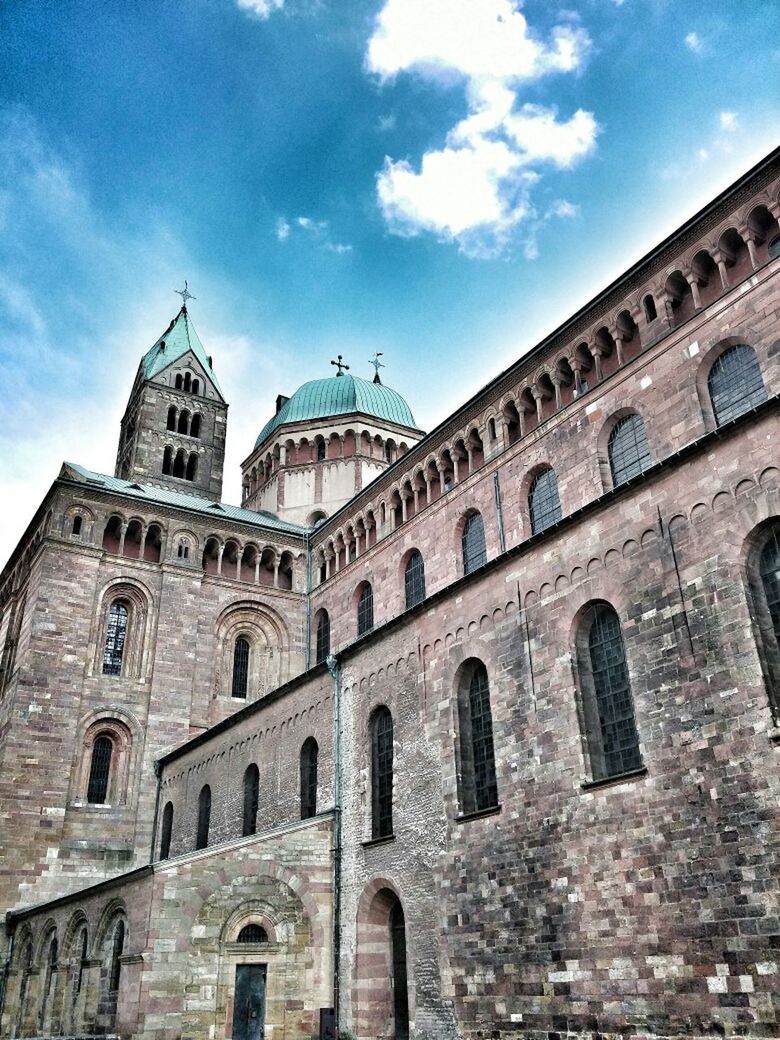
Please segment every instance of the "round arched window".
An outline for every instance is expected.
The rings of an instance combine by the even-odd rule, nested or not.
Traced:
[[[268,942],[268,936],[265,928],[259,924],[251,923],[243,927],[238,934],[237,941],[240,943],[263,943]]]

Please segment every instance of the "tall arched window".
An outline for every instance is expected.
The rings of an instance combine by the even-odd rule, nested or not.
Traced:
[[[486,549],[483,517],[478,511],[466,518],[462,533],[462,551],[464,574],[468,574],[482,566],[486,561]]]
[[[256,833],[257,825],[257,816],[259,801],[259,770],[256,764],[251,763],[247,768],[244,774],[243,791],[243,813],[242,836],[248,836]]]
[[[638,414],[632,413],[618,420],[610,434],[608,444],[608,454],[613,483],[615,487],[639,475],[651,465],[651,460],[644,422]]]
[[[761,553],[759,561],[759,572],[776,642],[780,647],[780,527],[774,525]]]
[[[232,683],[231,694],[234,698],[247,698],[249,668],[250,646],[249,641],[243,636],[236,639],[234,646]]]
[[[405,600],[407,609],[416,606],[425,599],[425,575],[423,558],[419,550],[413,550],[408,559],[405,570]]]
[[[640,768],[642,765],[628,670],[619,618],[613,608],[608,603],[596,603],[584,614],[578,655],[583,696],[586,731],[593,774],[596,779],[619,775]]]
[[[106,804],[107,798],[113,750],[113,742],[109,736],[102,734],[96,738],[93,745],[88,784],[87,798],[88,804]]]
[[[172,471],[172,462],[173,450],[171,446],[166,446],[164,450],[162,466],[162,471],[163,475],[170,475]]]
[[[314,737],[309,737],[303,743],[300,754],[300,809],[301,819],[309,819],[317,813],[318,758],[318,745]]]
[[[461,812],[465,814],[487,810],[498,805],[492,718],[487,670],[481,661],[473,661],[464,666],[458,690],[458,704]]]
[[[373,608],[373,592],[372,585],[366,581],[361,591],[358,602],[357,617],[357,624],[358,636],[364,635],[372,630],[374,625]]]
[[[119,988],[121,969],[121,958],[123,954],[125,941],[125,921],[120,917],[116,922],[113,934],[109,978],[109,989],[112,993],[116,993]]]
[[[82,515],[78,514],[73,517],[72,528],[72,534],[75,536],[80,536],[82,529],[83,520]]]
[[[83,926],[77,936],[73,946],[76,953],[75,962],[73,966],[72,975],[71,1008],[75,1010],[80,992],[82,988],[84,979],[84,974],[88,957],[88,934],[87,927]]]
[[[176,406],[171,405],[168,410],[166,428],[171,431],[176,430],[177,410]]]
[[[184,450],[180,448],[177,452],[173,463],[172,474],[175,478],[185,479],[186,461]]]
[[[316,628],[315,664],[320,664],[326,661],[330,653],[330,624],[328,612],[324,608],[317,613]]]
[[[209,785],[204,785],[200,792],[198,802],[198,810],[196,840],[196,850],[204,849],[208,846],[211,806],[211,791]]]
[[[708,377],[708,389],[717,427],[722,425],[765,401],[767,396],[756,354],[751,346],[744,344],[729,347],[713,364]]]
[[[186,474],[186,480],[193,481],[197,479],[199,456],[194,452],[189,455],[187,463]]]
[[[373,716],[370,733],[371,741],[372,835],[374,839],[391,836],[393,832],[392,808],[393,800],[393,725],[391,713],[386,706],[379,707]]]
[[[558,522],[562,516],[557,477],[556,472],[552,468],[548,467],[537,473],[532,482],[529,491],[529,510],[531,522],[531,529],[533,534],[543,531]]]
[[[200,428],[201,418],[199,413],[195,413],[192,417],[190,428],[190,436],[197,439],[200,435]]]
[[[405,918],[401,902],[397,897],[390,911],[389,920],[392,960],[392,982],[394,1026],[393,1035],[394,1040],[408,1040],[409,1029],[408,979],[405,927]]]
[[[108,614],[103,656],[103,664],[102,671],[104,675],[121,675],[124,650],[129,614],[127,603],[121,600],[116,600],[111,604]]]
[[[748,558],[748,574],[751,588],[753,613],[757,628],[759,654],[764,672],[769,699],[776,725],[780,723],[780,523],[776,519],[768,530],[763,530]]]
[[[160,848],[159,859],[164,860],[169,859],[172,837],[172,833],[174,817],[174,807],[172,802],[168,801],[165,805],[162,816]]]
[[[39,1030],[43,1032],[50,1001],[55,969],[56,969],[58,956],[58,942],[55,934],[51,940],[49,945],[41,994],[41,1003],[39,1015]]]

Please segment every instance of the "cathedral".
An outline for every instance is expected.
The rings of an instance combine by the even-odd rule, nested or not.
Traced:
[[[758,164],[426,435],[399,390],[336,365],[277,401],[242,464],[241,505],[221,500],[228,406],[218,380],[219,361],[199,339],[187,302],[141,359],[121,423],[114,476],[92,471],[88,459],[64,463],[0,576],[0,1036],[115,1037],[138,1040],[569,1040],[780,1036],[780,149]]]

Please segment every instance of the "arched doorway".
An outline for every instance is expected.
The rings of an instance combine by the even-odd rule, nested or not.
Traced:
[[[361,1039],[410,1040],[410,1001],[405,916],[402,903],[395,891],[378,881],[369,885],[363,894],[358,911],[356,965],[356,981],[353,1000],[355,1034]]]

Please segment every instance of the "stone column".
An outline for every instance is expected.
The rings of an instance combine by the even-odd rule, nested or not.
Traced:
[[[119,551],[119,555],[124,555],[125,538],[128,527],[128,523],[122,523],[120,530]]]
[[[254,581],[255,584],[259,584],[259,576],[260,562],[261,554],[256,552],[255,562]]]
[[[406,522],[407,518],[407,512],[406,497],[400,494],[400,491],[399,496],[401,504],[402,522]]]
[[[244,549],[242,548],[238,551],[237,555],[236,574],[237,580],[241,581],[242,562]]]
[[[560,409],[562,406],[562,375],[557,371],[550,374],[550,377],[554,387],[555,394],[556,410]]]
[[[536,404],[537,421],[540,425],[542,421],[543,401],[543,394],[541,390],[538,386],[535,385],[531,387],[531,392]]]
[[[220,575],[222,574],[222,562],[225,545],[220,544],[218,552],[218,557],[217,574]]]
[[[148,530],[148,525],[144,524],[142,528],[141,538],[139,550],[139,559],[143,560],[144,558],[146,541]]]
[[[430,505],[431,501],[431,482],[426,472],[425,478],[426,490],[426,505]]]
[[[723,253],[718,249],[711,254],[718,267],[722,285],[724,291],[728,290],[730,287],[726,262]]]
[[[753,270],[757,270],[760,265],[756,250],[756,234],[752,229],[746,228],[743,236],[745,240],[748,250]]]
[[[609,331],[614,341],[618,364],[620,366],[622,366],[624,362],[623,351],[623,340],[619,329],[614,325]]]
[[[694,307],[697,310],[702,307],[699,289],[698,278],[692,273],[685,276],[688,283],[691,289]]]
[[[594,368],[597,383],[602,381],[602,362],[603,350],[599,344],[592,344],[590,348],[594,359]]]

